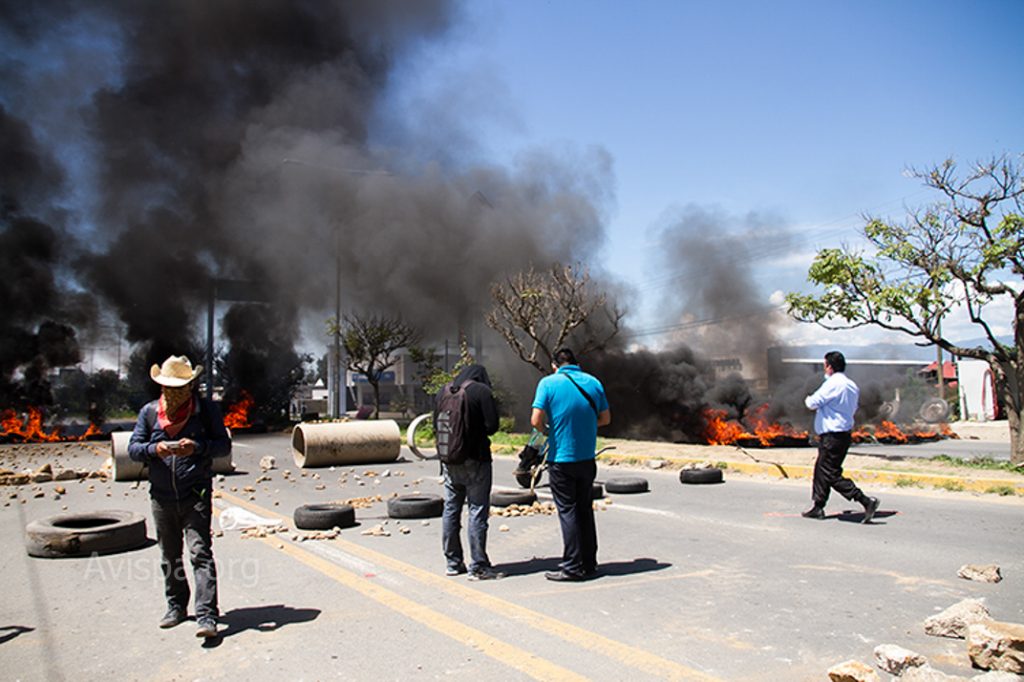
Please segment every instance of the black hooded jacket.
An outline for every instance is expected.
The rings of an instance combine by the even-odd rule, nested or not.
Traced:
[[[467,381],[476,382],[466,387],[466,394],[469,412],[469,440],[473,443],[472,458],[481,461],[491,461],[490,441],[488,436],[498,431],[499,419],[497,405],[491,389],[491,384],[487,371],[482,365],[474,364],[465,367],[461,370],[452,383],[456,387]],[[445,388],[442,388],[435,397],[434,423],[435,433],[437,426],[437,414],[441,396]]]

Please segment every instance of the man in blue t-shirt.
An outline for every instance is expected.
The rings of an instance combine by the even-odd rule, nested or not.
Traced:
[[[572,351],[563,347],[554,354],[552,366],[556,373],[542,379],[538,385],[532,407],[531,424],[537,429],[548,433],[548,467],[550,487],[559,517],[564,547],[561,570],[545,573],[547,579],[557,581],[579,581],[592,577],[597,571],[597,538],[593,507],[593,483],[596,476],[595,456],[597,428],[611,423],[611,415],[604,389],[599,380],[581,370]]]

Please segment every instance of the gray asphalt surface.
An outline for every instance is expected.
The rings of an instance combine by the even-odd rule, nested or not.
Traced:
[[[651,493],[615,496],[598,511],[601,576],[584,584],[555,584],[542,577],[557,564],[562,545],[555,516],[492,517],[489,549],[492,561],[509,576],[493,583],[443,577],[439,520],[388,521],[383,502],[356,511],[360,526],[345,530],[338,540],[293,542],[289,535],[246,540],[233,530],[216,539],[223,636],[208,643],[194,637],[194,622],[164,632],[155,626],[164,609],[156,546],[104,557],[52,560],[29,558],[21,546],[26,522],[62,510],[130,509],[149,516],[147,484],[71,482],[60,500],[53,499],[54,484],[42,484],[46,496],[36,499],[26,487],[0,509],[1,564],[6,591],[0,610],[0,662],[6,679],[42,680],[118,678],[183,680],[624,679],[822,680],[829,666],[852,658],[871,663],[874,646],[891,642],[920,652],[944,672],[971,676],[965,642],[924,635],[923,619],[967,597],[984,597],[996,619],[1024,623],[1023,499],[941,492],[868,490],[882,498],[881,511],[871,525],[860,525],[860,506],[833,498],[827,521],[805,521],[798,513],[809,504],[809,483],[728,477],[724,485],[683,486],[676,472],[646,471]],[[318,470],[300,478],[283,435],[237,436],[234,460],[242,473],[225,477],[217,507],[242,506],[258,514],[288,516],[300,504],[375,495],[441,492],[436,463],[415,460]],[[998,563],[1005,579],[996,585],[957,579],[957,569],[965,563]],[[495,486],[514,488],[512,458],[496,458]],[[80,448],[64,455],[66,463],[98,467],[103,457]],[[270,480],[256,484],[259,458],[268,453],[279,459]],[[636,472],[601,466],[599,479]],[[390,537],[361,535],[382,522]],[[297,482],[284,481],[281,470],[290,468]]]

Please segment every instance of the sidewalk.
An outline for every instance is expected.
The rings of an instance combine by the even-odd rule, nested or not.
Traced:
[[[812,479],[817,450],[813,447],[793,448],[743,448],[736,446],[711,446],[635,441],[619,439],[602,439],[603,443],[613,449],[598,457],[601,464],[678,469],[688,464],[710,462],[726,469],[727,473],[779,479]],[[981,469],[911,456],[874,456],[851,453],[846,460],[844,469],[847,475],[860,483],[887,485],[898,488],[934,488],[955,491],[1024,496],[1024,469],[1017,471]],[[1004,443],[1009,441],[1008,427],[1004,422],[951,424],[951,428],[963,439]]]

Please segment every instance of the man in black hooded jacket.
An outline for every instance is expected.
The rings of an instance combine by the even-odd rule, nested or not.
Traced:
[[[460,464],[442,464],[445,487],[445,498],[442,525],[443,550],[446,558],[446,575],[455,576],[467,572],[460,535],[463,504],[468,501],[469,514],[468,533],[471,562],[469,566],[470,580],[498,579],[503,575],[492,568],[486,550],[492,479],[492,464],[489,436],[497,431],[499,423],[498,411],[487,372],[483,365],[473,364],[463,368],[452,382],[453,388],[472,381],[465,389],[468,412],[467,434],[471,449],[468,458]],[[440,390],[435,400],[434,425],[436,433],[438,407],[446,386]]]

